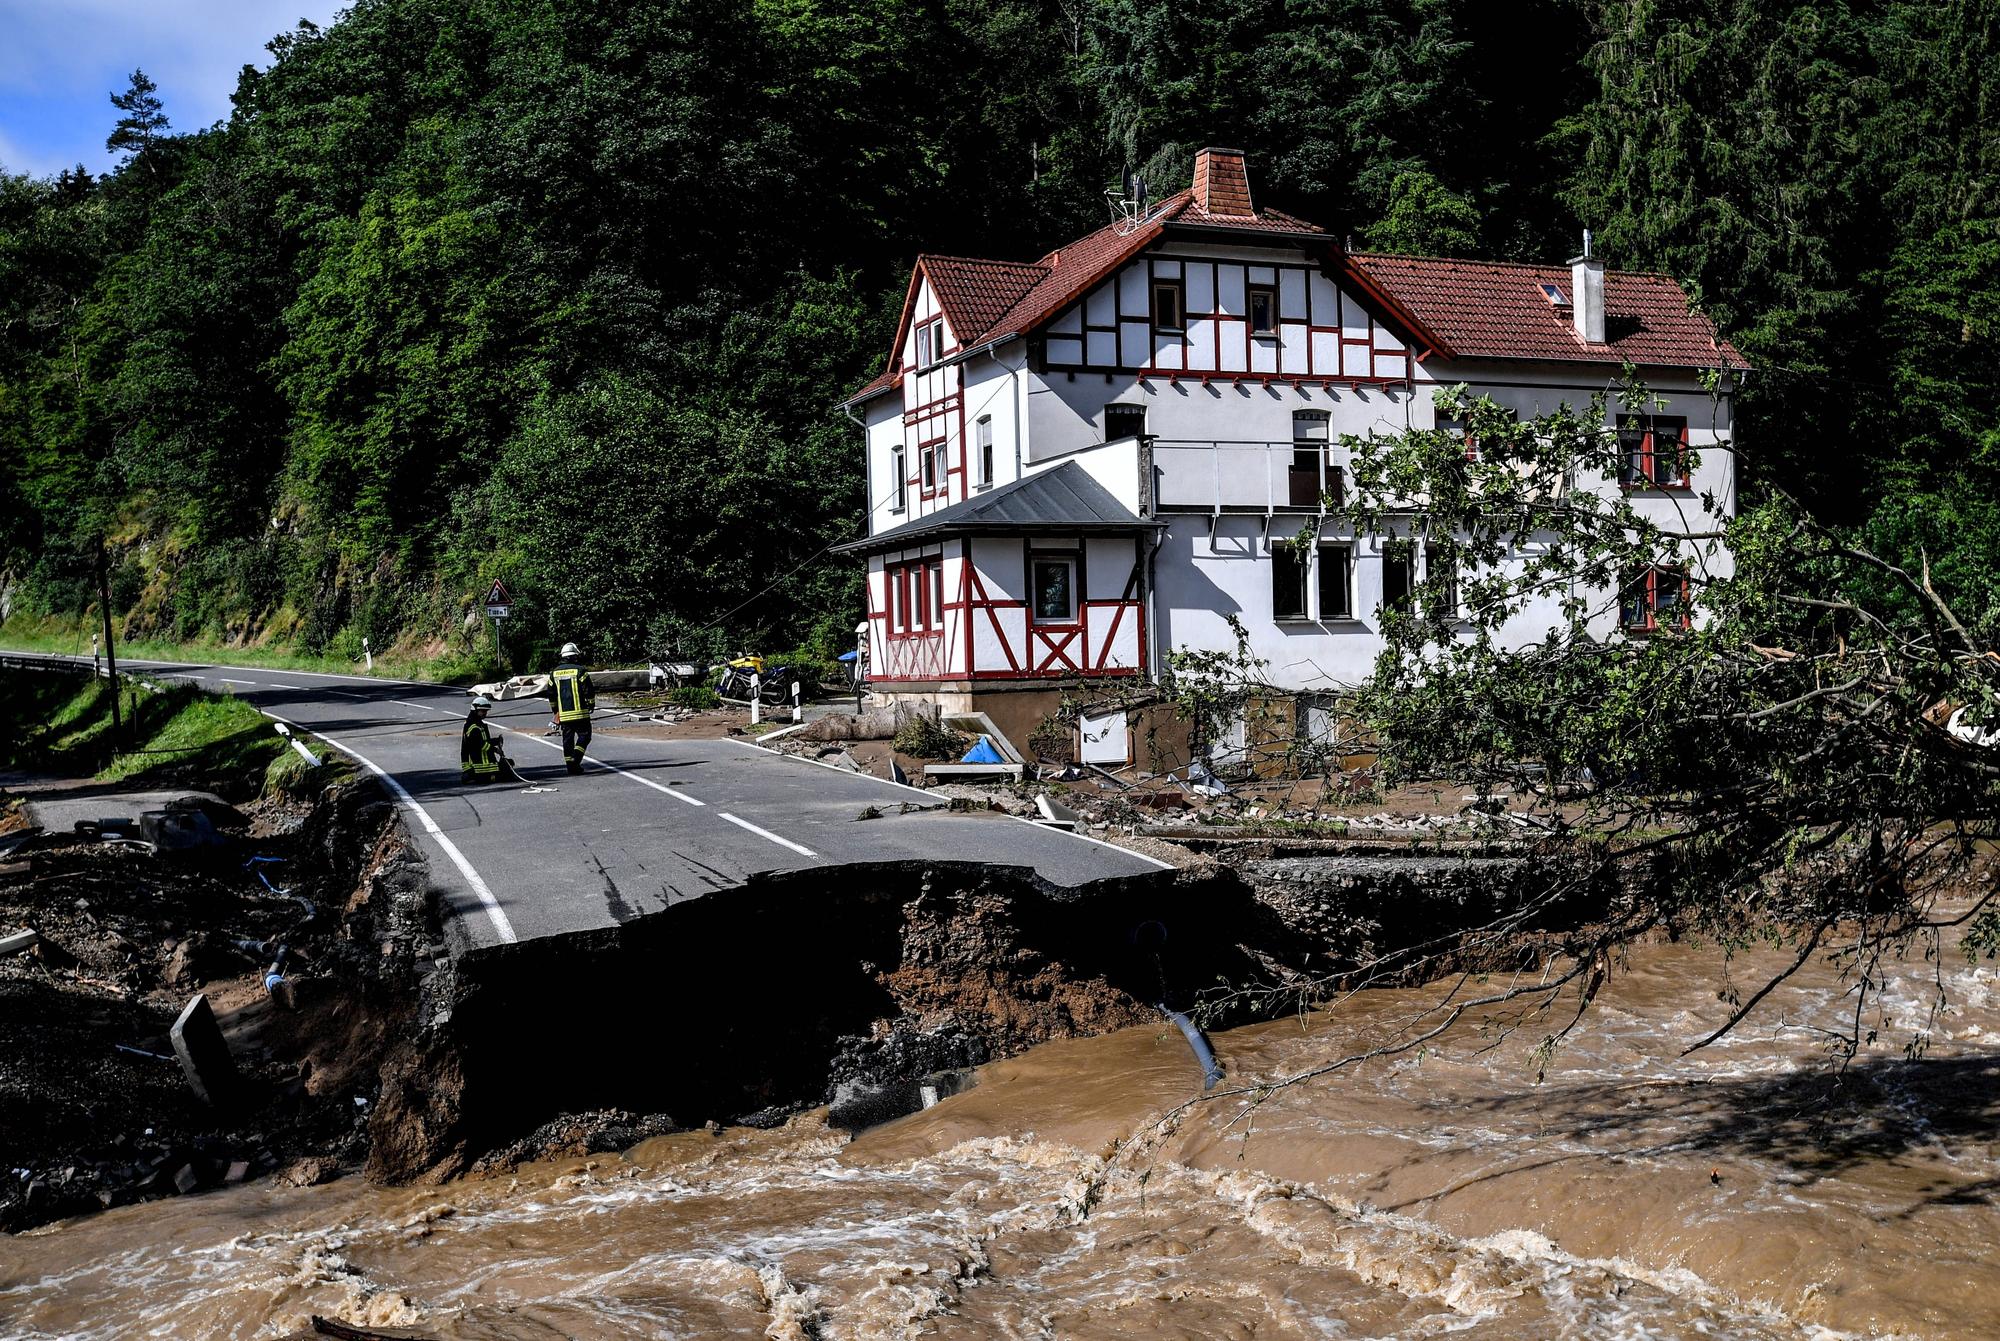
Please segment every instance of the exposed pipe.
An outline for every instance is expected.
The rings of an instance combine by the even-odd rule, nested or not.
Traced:
[[[1161,1003],[1156,1007],[1179,1027],[1203,1069],[1204,1083],[1202,1088],[1204,1092],[1213,1088],[1222,1080],[1224,1071],[1208,1040],[1199,1028],[1186,1014],[1172,1009]]]

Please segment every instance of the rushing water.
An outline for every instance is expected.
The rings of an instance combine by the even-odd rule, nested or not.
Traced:
[[[776,1337],[1171,1338],[2000,1336],[2000,1002],[1989,965],[1901,964],[1882,998],[1883,1043],[1854,1066],[1829,1108],[1822,1028],[1852,1012],[1834,975],[1820,970],[1779,991],[1738,1035],[1683,1059],[1679,1050],[1722,1016],[1716,956],[1689,947],[1648,946],[1612,976],[1579,1035],[1536,1077],[1537,1026],[1507,1034],[1470,1022],[1423,1052],[1370,1061],[1277,1094],[1248,1114],[1236,1098],[1202,1104],[1162,1124],[1197,1080],[1185,1043],[1170,1026],[1048,1046],[985,1069],[978,1087],[850,1143],[808,1118],[778,1132],[688,1133],[609,1155],[428,1189],[251,1187],[138,1207],[0,1242],[0,1336],[97,1338],[283,1336],[313,1313],[447,1338]],[[1234,1030],[1215,1038],[1233,1082],[1278,1076],[1391,1036],[1437,995],[1436,990],[1369,993],[1325,1014]],[[1941,979],[1951,1003],[1916,1061],[1900,1045],[1927,1021]]]

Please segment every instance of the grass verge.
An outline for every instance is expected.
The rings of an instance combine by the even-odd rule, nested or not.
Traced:
[[[115,649],[121,660],[188,661],[350,675],[370,674],[363,662],[339,656],[315,656],[276,646],[234,645],[201,641],[176,642],[152,640],[122,641],[122,636]],[[91,653],[95,625],[73,619],[17,615],[0,625],[0,650],[88,657]],[[444,683],[468,683],[498,674],[480,657],[464,655],[428,660],[386,653],[375,656],[373,673],[385,678]]]
[[[228,794],[253,795],[262,787],[266,771],[288,750],[268,719],[248,704],[187,685],[172,685],[153,691],[128,683],[121,690],[122,735],[113,740],[110,681],[101,678],[31,671],[0,674],[0,764],[114,782],[137,781],[167,785],[202,785]]]

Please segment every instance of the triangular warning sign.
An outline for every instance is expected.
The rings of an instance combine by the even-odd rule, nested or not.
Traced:
[[[502,581],[496,578],[492,584],[482,603],[486,605],[509,605],[513,603]]]

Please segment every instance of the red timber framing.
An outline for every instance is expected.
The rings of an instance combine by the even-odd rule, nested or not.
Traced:
[[[1138,258],[1103,280],[1041,331],[1042,367],[1050,371],[1089,372],[1137,371],[1145,375],[1220,381],[1311,381],[1348,384],[1407,383],[1419,358],[1403,333],[1386,325],[1318,265],[1251,262],[1164,255]],[[1276,322],[1271,331],[1252,331],[1248,291],[1270,289],[1276,297]],[[1154,320],[1162,307],[1181,308],[1180,328],[1161,327]],[[1242,298],[1235,313],[1225,311],[1224,283]],[[1163,287],[1178,288],[1178,304],[1159,302],[1154,295]],[[1304,355],[1287,366],[1287,353]]]
[[[945,567],[950,554],[933,553],[881,563],[879,589],[871,574],[868,617],[873,636],[870,679],[876,681],[923,681],[959,678],[951,657],[955,626],[969,626],[964,600],[946,601]]]
[[[937,604],[934,594],[923,612],[935,626],[911,628],[917,614],[915,590],[924,573],[937,571],[938,557],[887,562],[882,565],[881,605],[875,605],[876,584],[871,581],[870,620],[877,650],[869,680],[881,683],[959,680],[985,682],[1141,675],[1147,662],[1147,632],[1138,593],[1139,569],[1135,560],[1120,596],[1114,599],[1086,598],[1085,548],[1040,552],[1022,542],[1023,582],[1029,582],[1033,559],[1057,553],[1076,562],[1076,618],[1059,623],[1034,621],[1027,600],[992,594],[969,553],[958,559],[958,580],[949,600]],[[1130,629],[1134,651],[1129,658],[1119,657],[1119,637]],[[977,661],[984,652],[991,664]]]
[[[909,472],[906,482],[912,503],[911,515],[916,518],[968,497],[962,364],[910,372],[903,378],[905,408],[902,416],[905,469]],[[934,484],[925,484],[926,454],[934,448],[940,449]],[[926,382],[935,380],[945,388],[931,399],[921,399]]]

